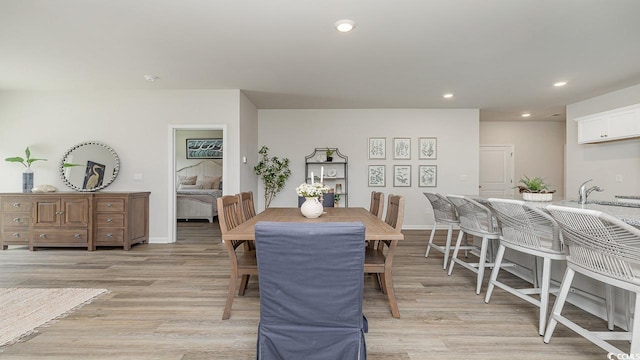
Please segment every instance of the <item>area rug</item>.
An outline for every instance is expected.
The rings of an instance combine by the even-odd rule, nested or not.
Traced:
[[[21,288],[0,288],[0,347],[16,342],[22,337],[31,333],[38,327],[50,321],[67,315],[85,304],[89,303],[98,296],[108,291],[104,289],[55,288],[49,289]]]

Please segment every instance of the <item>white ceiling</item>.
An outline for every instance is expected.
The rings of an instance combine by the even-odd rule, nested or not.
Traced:
[[[480,108],[482,120],[518,120],[522,112],[532,112],[531,120],[563,120],[567,104],[640,83],[640,0],[213,0],[0,0],[0,90],[201,89],[242,89],[258,108]],[[338,33],[332,25],[343,17],[355,20],[357,29],[347,34]],[[161,79],[153,83],[145,81],[144,74],[155,74]],[[555,88],[551,85],[560,79],[570,82],[565,87]],[[444,92],[454,92],[455,98],[448,100],[441,98]]]

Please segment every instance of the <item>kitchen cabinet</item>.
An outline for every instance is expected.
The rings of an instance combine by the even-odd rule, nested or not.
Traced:
[[[640,104],[634,105],[607,111],[586,116],[575,118],[578,123],[578,144],[602,142],[636,137],[640,137]]]

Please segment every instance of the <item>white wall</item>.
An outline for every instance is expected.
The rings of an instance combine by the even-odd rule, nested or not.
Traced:
[[[259,145],[269,146],[271,156],[288,157],[291,161],[292,175],[285,188],[272,202],[272,206],[297,206],[296,187],[304,181],[304,157],[312,152],[317,147],[336,147],[349,159],[349,206],[369,208],[371,190],[403,195],[406,199],[405,228],[426,228],[433,220],[431,208],[421,192],[427,191],[444,193],[477,194],[479,173],[479,111],[475,109],[376,109],[352,110],[259,110]],[[418,137],[438,137],[438,160],[418,160]],[[437,188],[418,187],[417,172],[420,164],[438,166]],[[393,160],[391,148],[393,137],[411,137],[411,160]],[[368,164],[386,164],[386,187],[368,188],[367,169]],[[385,137],[387,142],[387,160],[368,160],[368,137]],[[411,187],[393,187],[392,177],[393,165],[412,165]],[[259,187],[258,206],[261,210],[264,206],[262,183]],[[459,180],[462,175],[466,175],[467,181]]]
[[[240,160],[239,164],[240,170],[240,191],[252,191],[256,196],[258,189],[257,183],[258,179],[253,170],[258,161],[258,111],[254,104],[246,97],[244,93],[240,93],[240,113],[239,117],[240,125]],[[246,157],[246,163],[242,160]]]
[[[28,144],[31,148],[34,156],[49,158],[48,162],[38,162],[34,164],[36,184],[51,184],[63,191],[68,191],[58,174],[58,162],[67,149],[77,143],[89,140],[100,141],[114,148],[120,157],[121,167],[119,176],[105,191],[150,191],[150,242],[165,242],[169,240],[168,230],[166,224],[168,211],[169,147],[167,137],[169,124],[226,124],[229,142],[225,146],[225,161],[228,161],[225,191],[232,193],[238,192],[240,188],[239,153],[239,90],[132,90],[128,91],[62,92],[0,92],[0,158],[21,155]],[[21,167],[16,164],[0,161],[0,192],[21,192]],[[134,181],[133,174],[143,174],[143,181]]]
[[[179,169],[199,163],[203,159],[186,159],[186,139],[219,138],[223,138],[223,130],[176,130],[176,169]],[[214,161],[222,167],[223,159],[211,159],[209,160]],[[224,144],[223,145],[223,157],[224,155]]]
[[[557,191],[555,196],[564,197],[564,156],[565,134],[565,123],[548,121],[543,122],[525,121],[481,121],[480,126],[480,144],[484,145],[499,144],[514,144],[514,185],[525,175],[532,177],[541,177]]]
[[[566,179],[565,184],[568,194],[576,194],[580,184],[587,179],[595,179],[589,184],[603,186],[605,192],[592,192],[589,199],[610,199],[617,195],[640,195],[640,138],[593,144],[577,144],[577,123],[573,120],[578,117],[639,103],[640,103],[640,85],[631,87],[569,105],[567,109],[566,134],[567,151],[566,166]],[[623,182],[619,183],[615,182],[615,175],[622,175]]]

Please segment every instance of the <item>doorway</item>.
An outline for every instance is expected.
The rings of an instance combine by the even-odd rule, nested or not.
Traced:
[[[200,131],[208,133],[212,131],[221,131],[221,136],[223,140],[223,150],[226,143],[227,145],[227,126],[224,124],[216,124],[206,125],[202,124],[192,125],[169,125],[168,129],[169,143],[170,144],[168,157],[169,161],[168,170],[168,185],[168,217],[167,222],[168,226],[169,242],[174,244],[177,240],[176,199],[176,171],[182,167],[184,159],[178,159],[178,154],[184,152],[186,144],[178,140],[183,138],[178,134],[183,131],[191,133],[197,133]],[[227,163],[223,154],[222,165],[222,183],[224,184],[226,180],[227,169]]]
[[[483,197],[498,197],[513,198],[515,194],[514,185],[514,145],[480,145],[480,167],[479,171],[480,177],[480,185],[479,194]]]

